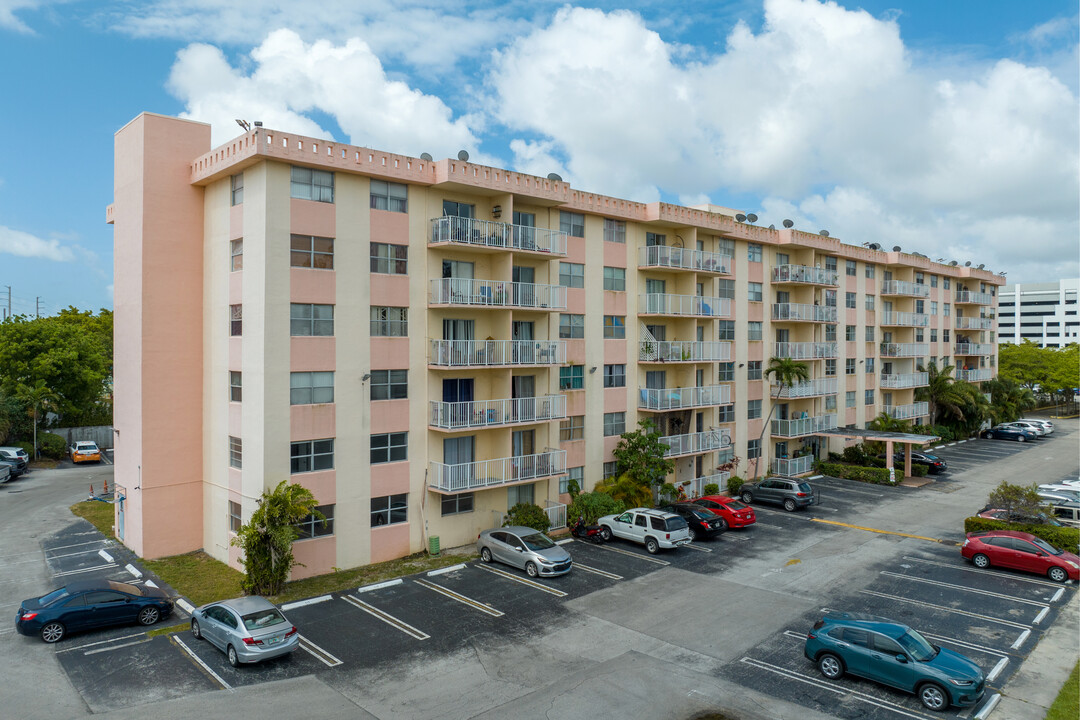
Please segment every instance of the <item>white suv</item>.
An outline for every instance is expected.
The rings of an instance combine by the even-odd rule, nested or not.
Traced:
[[[685,520],[679,515],[653,509],[635,508],[618,515],[607,515],[598,519],[597,524],[601,526],[601,533],[605,541],[613,536],[639,543],[644,544],[649,553],[656,554],[661,549],[671,549],[690,543],[689,529]]]

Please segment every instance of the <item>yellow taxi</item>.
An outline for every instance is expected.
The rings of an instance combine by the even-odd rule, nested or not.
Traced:
[[[101,453],[95,442],[91,441],[76,441],[70,448],[70,454],[72,462],[76,463],[85,462],[101,462]]]

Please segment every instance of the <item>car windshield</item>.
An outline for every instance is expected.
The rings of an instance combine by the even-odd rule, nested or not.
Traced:
[[[710,520],[715,516],[710,512],[703,510],[694,509],[690,511],[695,517],[701,520]]]
[[[674,531],[684,529],[688,527],[686,521],[680,516],[666,518],[666,526],[668,531]]]
[[[555,543],[546,536],[538,532],[521,537],[522,541],[529,550],[546,550],[555,547]]]
[[[900,644],[915,660],[925,662],[933,659],[938,653],[938,649],[915,630],[910,629],[903,635],[896,639]]]
[[[66,587],[52,591],[38,600],[42,606],[47,606],[67,597],[69,594]]]
[[[147,594],[142,587],[126,583],[114,581],[108,581],[108,585],[110,589],[136,596],[144,596]]]
[[[798,488],[801,492],[809,494],[812,493],[812,487],[807,483],[803,482],[798,484]]]
[[[1033,538],[1031,541],[1036,547],[1045,552],[1052,555],[1061,555],[1063,551],[1057,549],[1040,538]]]
[[[732,501],[725,503],[728,507],[734,510],[741,510],[747,508],[748,506],[740,501],[736,500],[732,500]]]
[[[242,620],[246,629],[250,631],[255,631],[281,623],[286,622],[285,619],[276,608],[267,608],[242,616]]]

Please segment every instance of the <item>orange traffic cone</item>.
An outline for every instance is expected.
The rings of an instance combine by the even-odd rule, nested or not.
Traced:
[[[107,479],[105,479],[103,485],[103,495],[107,495],[109,491],[108,490]]]

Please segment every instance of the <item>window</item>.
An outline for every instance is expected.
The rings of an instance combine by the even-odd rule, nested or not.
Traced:
[[[625,243],[626,226],[625,221],[604,218],[604,241],[608,242]]]
[[[754,302],[761,302],[763,298],[762,291],[762,283],[750,282],[748,284],[748,300]]]
[[[614,291],[625,291],[625,276],[626,272],[625,268],[609,267],[605,266],[603,270],[603,289]]]
[[[930,329],[930,334],[929,338],[930,342],[938,342],[938,331],[935,327]]]
[[[559,335],[560,338],[584,338],[584,315],[574,314],[560,314]]]
[[[242,402],[242,372],[229,371],[230,395],[230,402]]]
[[[933,289],[934,288],[938,287],[938,276],[936,275],[931,275],[930,278],[930,285]]]
[[[646,246],[650,247],[655,246],[666,246],[666,235],[658,233],[646,232]]]
[[[408,209],[407,201],[408,195],[408,188],[405,184],[376,180],[372,179],[370,183],[370,209],[387,210],[394,212],[406,213]]]
[[[747,323],[747,337],[748,341],[758,341],[762,340],[762,321],[751,321]]]
[[[849,259],[845,261],[845,274],[848,276],[855,277],[857,273],[857,262]]]
[[[527,485],[511,486],[507,488],[507,509],[509,510],[515,505],[523,503],[531,505],[535,503],[535,489],[533,484],[525,484]]]
[[[370,272],[381,274],[408,275],[408,247],[404,245],[372,242],[370,246]]]
[[[865,295],[865,309],[872,312],[875,308],[875,295]]]
[[[865,359],[866,369],[866,374],[874,374],[875,370],[875,357],[869,357]]]
[[[234,337],[238,337],[242,335],[242,305],[237,304],[235,305],[230,305],[230,335]]]
[[[826,307],[836,307],[837,295],[837,290],[828,290],[827,288],[824,292],[825,304]]]
[[[845,325],[845,341],[856,341],[856,325]]]
[[[775,265],[779,266],[786,265],[790,263],[790,256],[786,253],[781,253],[777,252],[775,255]]]
[[[290,372],[290,404],[295,405],[330,403],[334,402],[334,372]]]
[[[371,434],[370,464],[378,464],[403,461],[407,460],[408,436],[407,432]]]
[[[825,256],[825,269],[828,271],[837,271],[837,258],[833,256]]]
[[[604,387],[625,387],[626,383],[626,378],[625,374],[626,368],[625,364],[605,364],[604,369]]]
[[[584,365],[572,365],[570,366],[563,366],[559,368],[560,376],[559,381],[561,390],[583,389],[583,383]]]
[[[725,238],[716,238],[717,246],[717,253],[733,258],[735,255],[735,242],[733,239]]]
[[[313,513],[302,520],[294,526],[298,531],[297,541],[315,537],[332,536],[334,532],[334,518],[335,504],[317,506],[315,510],[323,516],[321,520]]]
[[[837,408],[837,397],[834,395],[830,395],[825,397],[825,411],[835,411]]]
[[[229,530],[235,533],[239,532],[242,526],[242,512],[240,503],[229,501]]]
[[[734,404],[718,406],[717,408],[718,412],[718,422],[723,423],[730,423],[735,422]]]
[[[607,437],[620,435],[626,432],[625,412],[604,413],[604,430],[603,434]]]
[[[615,477],[618,473],[618,465],[617,461],[611,461],[609,462],[604,462],[602,470],[603,479],[609,479]]]
[[[747,366],[747,380],[758,380],[762,379],[762,361],[748,361]]]
[[[229,439],[229,462],[230,466],[238,469],[242,468],[242,442],[241,438],[230,436]]]
[[[334,240],[330,238],[300,235],[293,234],[291,238],[290,266],[295,267],[321,269],[334,269]]]
[[[852,292],[845,292],[845,308],[855,309],[857,306],[856,301],[857,303],[856,293]]]
[[[571,288],[584,288],[584,265],[578,263],[560,262],[559,279],[559,284],[564,287]]]
[[[334,336],[334,305],[321,305],[292,303],[290,311],[290,336]]]
[[[875,267],[869,263],[865,265],[865,276],[867,279],[871,279],[875,278]]]
[[[231,205],[235,206],[243,203],[244,178],[242,173],[234,175],[230,177],[231,192]]]
[[[825,376],[835,376],[837,373],[837,363],[836,359],[825,359]]]
[[[754,419],[761,418],[762,414],[762,402],[761,398],[756,400],[747,400],[747,419]]]
[[[568,416],[567,419],[560,422],[560,442],[579,440],[584,439],[584,415],[577,416]]]
[[[584,485],[584,467],[580,466],[566,469],[568,474],[560,479],[559,484],[559,494],[567,494],[570,490],[571,482],[575,484],[578,491],[582,489]]]
[[[408,308],[402,307],[370,306],[370,336],[375,337],[406,337],[408,333]]]
[[[734,370],[735,366],[734,362],[718,363],[718,382],[730,382],[734,381]]]
[[[625,316],[616,316],[604,315],[604,324],[603,337],[607,339],[625,339]]]
[[[759,263],[762,262],[762,245],[755,243],[748,243],[747,249],[749,262],[755,262]]]
[[[948,277],[944,277],[942,287],[946,290],[950,289],[950,278]]]
[[[915,333],[915,342],[923,342],[924,338],[924,332],[923,328],[916,328]]]
[[[582,214],[565,211],[560,211],[560,231],[565,233],[569,236],[584,238],[584,215]]]
[[[334,469],[334,438],[317,440],[296,442],[290,443],[290,472],[293,474]]]
[[[402,399],[407,398],[408,380],[408,371],[404,369],[395,370],[371,370],[370,398],[372,401]]]
[[[735,322],[731,320],[720,320],[719,323],[718,339],[722,341],[731,341],[735,340]]]
[[[825,324],[825,342],[835,342],[837,339],[837,326],[834,324]]]
[[[441,515],[444,516],[468,513],[472,512],[474,507],[474,496],[472,492],[452,495],[446,495],[442,496],[441,505]]]
[[[918,270],[915,274],[915,283],[920,285],[925,284],[925,276],[923,272],[918,272]]]
[[[291,169],[291,198],[311,200],[330,203],[334,203],[334,174],[331,172],[294,166]]]
[[[866,389],[864,395],[864,405],[874,405],[875,401],[875,389]]]
[[[240,239],[230,241],[230,271],[235,271],[242,270],[243,266],[243,240]]]
[[[948,318],[951,314],[951,303],[944,303],[943,308],[943,316]]]
[[[761,440],[759,439],[748,440],[747,447],[747,459],[753,459],[761,457]]]
[[[407,522],[407,494],[397,494],[388,496],[374,497],[370,499],[371,513],[371,526],[374,527]]]
[[[942,341],[946,343],[950,342],[950,329],[942,329]]]
[[[938,303],[935,301],[930,301],[930,315],[938,315]]]
[[[847,358],[845,361],[845,375],[854,375],[856,371],[855,366],[856,362],[855,358]]]
[[[875,326],[869,325],[865,327],[865,342],[875,342]]]
[[[845,397],[846,407],[852,408],[856,406],[856,391],[847,391]]]
[[[921,300],[915,300],[915,312],[919,314],[925,313],[925,301]]]

